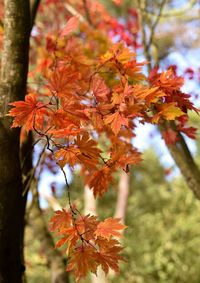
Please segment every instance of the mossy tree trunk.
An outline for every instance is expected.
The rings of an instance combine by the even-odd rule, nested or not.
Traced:
[[[28,66],[29,36],[30,28],[30,13],[29,0],[4,0],[4,45],[2,53],[0,84],[0,283],[22,283],[22,273],[24,269],[21,259],[20,245],[23,222],[22,215],[23,206],[22,191],[22,181],[19,151],[19,141],[20,129],[10,129],[11,119],[6,116],[9,107],[9,103],[18,100],[24,99],[26,89],[26,85]]]

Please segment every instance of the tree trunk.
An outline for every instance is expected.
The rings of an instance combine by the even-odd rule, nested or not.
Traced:
[[[119,218],[121,218],[121,222],[124,223],[125,221],[126,212],[128,197],[129,193],[130,179],[130,175],[123,171],[121,171],[120,174],[119,184],[118,188],[118,192],[116,208],[114,217]]]
[[[180,170],[188,186],[194,194],[196,198],[200,200],[200,171],[192,156],[184,139],[182,135],[179,132],[178,138],[179,136],[179,140],[176,144],[172,145],[167,145],[168,148],[173,158]]]
[[[41,208],[40,208],[39,204],[38,193],[34,187],[34,189],[33,200],[31,212],[30,214],[31,224],[33,228],[33,233],[35,238],[36,236],[39,241],[40,241],[42,249],[43,250],[45,251],[45,255],[47,259],[48,265],[50,267],[51,277],[51,283],[68,283],[69,281],[68,273],[66,271],[66,266],[64,262],[62,253],[56,249],[55,248],[53,240],[48,230],[47,225],[43,217]],[[42,279],[42,274],[41,277]]]
[[[23,99],[26,91],[26,84],[28,65],[29,35],[30,27],[29,28],[30,16],[29,0],[5,0],[4,35],[4,45],[2,55],[0,85],[0,283],[22,283],[22,274],[24,267],[21,261],[20,250],[20,245],[23,220],[21,217],[23,208],[22,195],[22,185],[21,170],[19,152],[19,139],[20,129],[10,129],[11,119],[6,116],[9,107],[8,104],[14,101]]]
[[[25,180],[23,183],[22,201],[21,206],[21,216],[20,216],[22,223],[21,227],[20,240],[21,259],[21,263],[25,270],[24,246],[25,227],[26,225],[25,213],[26,211],[27,197],[30,185],[31,177],[30,173],[32,169],[32,147],[33,139],[32,132],[29,132],[29,133],[26,138],[22,143],[20,140],[20,155],[22,171],[22,179]],[[26,282],[25,273],[24,274],[23,282]]]

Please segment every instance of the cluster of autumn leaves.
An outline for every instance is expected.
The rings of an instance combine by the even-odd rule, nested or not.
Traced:
[[[140,154],[133,146],[131,141],[134,137],[135,119],[143,123],[165,124],[174,119],[178,125],[182,125],[182,129],[187,133],[187,129],[182,121],[187,117],[187,109],[196,110],[190,101],[188,96],[180,91],[183,84],[183,79],[175,75],[172,69],[160,73],[155,69],[147,79],[142,73],[142,66],[146,63],[137,63],[136,54],[122,43],[111,44],[107,51],[97,57],[90,54],[84,44],[84,33],[81,38],[71,35],[77,27],[78,23],[76,18],[71,18],[56,40],[54,50],[51,55],[52,60],[49,71],[45,74],[43,87],[40,91],[30,90],[24,100],[11,103],[13,107],[8,114],[14,118],[12,127],[22,127],[27,131],[35,131],[39,139],[46,140],[48,149],[52,152],[57,163],[63,169],[67,165],[73,168],[76,164],[81,164],[81,171],[86,183],[93,191],[95,197],[104,195],[112,181],[112,174],[120,169],[128,173],[130,165],[138,164],[141,160]],[[70,258],[67,270],[73,270],[77,280],[85,276],[89,270],[95,273],[100,264],[107,274],[109,267],[118,272],[118,261],[123,258],[118,254],[121,250],[119,242],[111,237],[119,235],[118,231],[125,227],[116,219],[107,219],[103,222],[99,222],[95,216],[82,216],[71,208],[71,211],[58,211],[51,221],[50,226],[52,231],[56,231],[62,238],[57,243],[57,248],[67,243],[67,254]]]
[[[127,227],[119,223],[120,219],[115,219],[109,218],[102,222],[98,221],[96,216],[89,216],[91,215],[82,216],[77,210],[67,211],[63,209],[62,211],[57,211],[50,221],[50,230],[58,233],[58,235],[62,237],[56,244],[57,248],[67,243],[67,255],[70,256],[68,262],[67,271],[73,270],[75,277],[77,281],[88,274],[90,271],[96,274],[98,266],[101,266],[105,273],[107,274],[110,268],[117,272],[119,271],[119,260],[123,260],[123,256],[119,255],[122,249],[118,241],[112,237],[120,237],[120,231]]]

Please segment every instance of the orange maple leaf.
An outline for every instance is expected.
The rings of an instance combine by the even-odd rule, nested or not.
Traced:
[[[15,117],[13,121],[13,123],[11,127],[19,127],[24,126],[24,127],[27,131],[32,130],[35,128],[37,129],[39,128],[40,129],[43,123],[44,119],[44,115],[47,114],[47,110],[42,102],[38,101],[37,97],[39,97],[34,93],[29,93],[29,94],[25,96],[25,101],[18,101],[10,103],[10,105],[14,106],[16,108],[12,108],[7,115],[10,116]]]
[[[66,128],[71,125],[75,125],[75,123],[74,123],[67,117],[66,112],[62,109],[58,109],[58,110],[51,112],[50,115],[51,120],[49,122],[51,127],[54,126],[56,130],[57,129],[61,129]]]
[[[127,126],[128,126],[128,119],[124,117],[125,116],[121,113],[117,111],[115,113],[107,115],[104,119],[104,123],[106,124],[110,124],[111,126],[111,128],[115,135],[117,135],[118,134],[120,130],[122,125]]]
[[[49,227],[50,231],[55,232],[56,232],[60,235],[62,235],[62,238],[57,241],[56,244],[56,248],[58,248],[64,245],[65,244],[67,244],[67,248],[66,253],[69,254],[72,249],[76,246],[78,240],[83,239],[88,241],[91,240],[95,239],[94,232],[96,229],[99,222],[96,216],[92,216],[88,215],[84,216],[79,216],[78,219],[72,219],[71,213],[63,209],[62,211],[55,211],[56,215],[51,218],[50,220]]]
[[[160,98],[166,96],[166,94],[157,87],[154,87],[150,88],[146,86],[140,85],[134,85],[134,97],[141,100],[145,100],[146,104],[149,105],[151,104],[149,103],[156,103],[159,99]]]
[[[79,157],[79,159],[83,162],[85,166],[89,166],[96,167],[96,165],[100,156],[100,152],[101,152],[97,147],[97,142],[90,138],[89,134],[86,131],[82,136],[78,135],[76,142],[77,145],[79,150],[80,150],[81,154]]]
[[[104,130],[103,115],[99,113],[98,109],[92,108],[94,109],[89,109],[88,113],[88,117],[89,116],[94,127],[95,129],[96,127],[97,131],[101,131]]]
[[[135,149],[133,149],[131,144],[127,143],[121,143],[118,141],[116,141],[111,149],[111,159],[109,162],[109,164],[111,164],[117,168],[121,168],[122,169],[126,172],[128,172],[128,165],[133,164],[137,164],[142,161],[140,153]]]
[[[154,123],[158,123],[158,122],[161,116],[167,120],[174,120],[179,117],[185,115],[185,114],[180,108],[176,106],[176,103],[172,102],[170,103],[166,103],[162,105],[159,105],[159,110],[160,110],[157,114],[156,113],[152,119],[153,124]]]
[[[63,208],[61,212],[61,210],[57,211],[55,211],[55,215],[50,219],[49,225],[49,229],[50,231],[54,231],[61,232],[63,228],[64,229],[68,229],[66,228],[70,227],[72,220],[71,213],[67,211],[64,209]]]
[[[152,85],[160,87],[165,93],[170,94],[174,91],[178,91],[182,86],[184,82],[184,79],[175,75],[173,70],[171,68],[161,73],[157,73],[157,70],[153,70],[150,75],[149,78],[150,81]]]
[[[96,241],[96,243],[99,247],[99,251],[96,258],[97,258],[98,263],[100,264],[104,272],[107,274],[110,268],[116,272],[119,272],[119,260],[124,260],[124,258],[119,254],[122,250],[123,249],[120,245],[118,241],[114,239],[108,240],[100,238],[99,237]]]
[[[88,118],[86,114],[85,113],[85,109],[83,105],[78,102],[79,98],[71,97],[72,98],[63,99],[63,98],[61,99],[62,109],[65,114],[65,115],[70,122],[72,123],[80,126],[81,122],[84,122],[88,120]]]
[[[80,245],[82,246],[77,247],[73,253],[70,259],[67,267],[67,271],[73,271],[76,279],[76,281],[78,281],[82,278],[86,277],[89,271],[96,274],[98,265],[98,263],[96,259],[96,252],[92,247],[84,245]]]
[[[78,155],[80,155],[80,150],[72,145],[69,146],[64,148],[59,149],[55,154],[54,153],[55,158],[60,166],[63,168],[66,164],[68,164],[73,167],[74,167],[75,164],[79,163]]]
[[[75,31],[76,31],[77,27],[78,29],[79,22],[78,18],[75,16],[72,17],[68,20],[66,25],[65,26],[62,30],[60,34],[60,36],[65,37],[63,36],[67,36]]]
[[[119,231],[122,230],[124,230],[127,226],[124,225],[120,223],[120,219],[118,218],[108,218],[104,221],[99,223],[95,232],[96,237],[101,236],[102,238],[106,238],[108,241],[113,236],[118,237],[121,235]]]
[[[101,196],[108,190],[108,187],[112,179],[111,171],[109,167],[105,165],[103,168],[93,172],[90,176],[88,182],[89,187],[93,190],[94,197]]]
[[[94,77],[92,81],[91,88],[91,90],[94,96],[96,97],[97,101],[101,102],[105,102],[108,101],[108,96],[110,92],[109,88],[108,88],[103,79],[104,78],[98,77]]]
[[[74,125],[72,124],[68,126],[68,127],[60,129],[54,130],[49,130],[48,133],[49,134],[53,135],[54,138],[68,138],[70,136],[77,136],[81,131],[81,129],[79,129]]]
[[[85,241],[86,239],[87,241],[87,242],[91,240],[95,240],[95,236],[94,233],[97,228],[97,226],[99,223],[96,216],[88,214],[89,215],[84,216],[80,216],[76,221],[76,227],[79,233]]]
[[[75,71],[74,71],[68,66],[64,67],[57,67],[55,71],[50,75],[49,80],[48,87],[53,95],[60,97],[67,97],[69,98],[75,95],[76,92],[79,88],[77,81],[79,77],[79,73]]]
[[[115,67],[116,67],[116,59],[119,63],[124,64],[128,63],[131,58],[135,57],[135,53],[131,52],[129,48],[125,46],[122,42],[120,42],[113,45],[112,46],[105,54],[100,57],[100,60],[101,64],[108,63]]]

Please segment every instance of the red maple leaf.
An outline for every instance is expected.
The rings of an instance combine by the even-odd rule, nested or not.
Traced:
[[[40,129],[43,124],[44,116],[46,113],[47,115],[47,110],[44,105],[43,103],[38,100],[38,96],[34,93],[29,93],[29,94],[25,96],[25,101],[17,101],[9,104],[15,107],[11,109],[7,115],[10,116],[14,117],[12,127],[19,127],[24,126],[24,127],[27,131],[39,128]]]

